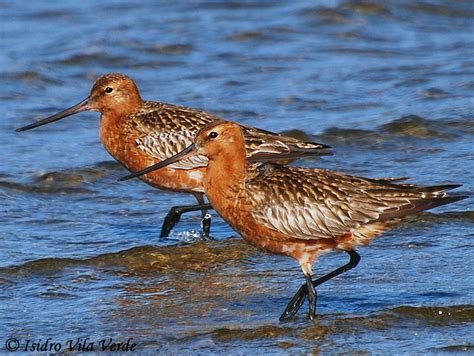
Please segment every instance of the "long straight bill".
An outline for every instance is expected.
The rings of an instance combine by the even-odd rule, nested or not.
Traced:
[[[54,115],[36,122],[26,126],[16,129],[17,133],[18,132],[29,130],[46,124],[51,123],[80,112],[92,110],[89,104],[89,97],[88,97],[77,104],[73,106]]]
[[[196,146],[193,143],[182,151],[171,157],[165,160],[153,165],[138,172],[133,173],[123,177],[119,178],[118,181],[123,181],[131,179],[151,172],[167,166],[182,159],[185,159],[197,153]]]

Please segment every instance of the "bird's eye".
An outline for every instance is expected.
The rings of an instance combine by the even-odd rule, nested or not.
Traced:
[[[218,133],[214,131],[213,131],[209,133],[208,137],[212,139],[216,138],[217,136],[218,138]]]
[[[105,93],[111,93],[113,90],[113,88],[111,87],[106,87],[105,89]]]

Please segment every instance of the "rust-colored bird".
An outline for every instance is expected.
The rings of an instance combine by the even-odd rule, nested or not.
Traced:
[[[223,120],[208,113],[190,108],[154,101],[143,101],[134,80],[124,75],[117,73],[109,73],[97,79],[92,88],[89,96],[77,104],[57,114],[16,130],[24,131],[56,121],[83,111],[97,111],[101,113],[100,130],[100,138],[107,151],[124,166],[132,171],[138,171],[167,158],[179,152],[190,144],[192,138],[197,131],[209,123]],[[206,156],[197,156],[174,164],[158,172],[154,172],[141,178],[145,182],[156,188],[178,192],[193,193],[199,205],[173,207],[165,219],[160,236],[167,236],[184,211],[202,210],[204,237],[209,236],[210,218],[206,211],[212,207],[204,202],[204,190],[202,182],[207,160]],[[246,146],[246,154],[249,158],[260,159],[278,154],[289,160],[316,153],[321,149],[330,147],[322,144],[302,141],[263,130],[242,125]]]
[[[231,122],[209,124],[195,136],[194,143],[180,153],[145,170],[149,172],[197,155],[206,155],[209,161],[203,183],[209,201],[222,218],[252,244],[269,252],[291,256],[299,262],[306,280],[290,302],[279,320],[284,320],[294,315],[308,297],[310,318],[314,318],[316,307],[316,286],[356,266],[361,258],[355,250],[358,245],[366,245],[374,238],[390,228],[392,224],[405,216],[463,199],[466,196],[448,196],[446,191],[459,187],[459,185],[445,185],[424,187],[411,184],[396,184],[393,179],[372,179],[348,175],[327,170],[283,166],[271,163],[249,163],[246,159],[245,141],[241,127]],[[334,250],[347,252],[350,256],[349,263],[313,281],[312,276],[312,266],[319,255]],[[125,180],[141,174],[135,173],[121,179]]]

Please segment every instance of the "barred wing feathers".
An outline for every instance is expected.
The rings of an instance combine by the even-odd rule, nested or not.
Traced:
[[[251,205],[259,208],[252,211],[252,215],[258,223],[296,238],[305,240],[325,238],[333,238],[350,233],[356,234],[371,224],[381,230],[381,223],[464,198],[460,196],[446,197],[446,191],[459,186],[451,185],[432,187],[423,187],[407,184],[395,184],[387,180],[366,179],[325,170],[282,166],[266,164],[259,167],[260,173],[256,177],[246,182],[247,196],[253,201]]]
[[[132,115],[133,128],[140,133],[136,141],[138,147],[157,160],[161,161],[178,153],[191,144],[193,138],[200,129],[213,122],[218,122],[223,120],[205,112],[186,107],[158,102],[146,101],[140,110]],[[302,141],[267,131],[247,126],[241,126],[243,131],[246,142],[247,157],[259,156],[265,159],[277,155],[283,159],[294,159],[309,155],[314,155],[317,150],[326,146],[320,144]],[[203,156],[195,156],[195,157],[174,163],[169,167],[177,169],[189,169],[207,166],[207,158]]]

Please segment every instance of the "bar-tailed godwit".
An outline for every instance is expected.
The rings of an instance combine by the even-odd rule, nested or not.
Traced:
[[[284,166],[272,163],[251,163],[246,160],[245,141],[242,128],[231,122],[210,123],[199,131],[192,144],[180,153],[145,170],[159,169],[184,159],[188,160],[198,156],[207,156],[208,164],[203,183],[206,194],[211,204],[224,220],[252,244],[269,252],[293,257],[300,265],[306,281],[291,300],[279,320],[284,320],[294,315],[308,296],[309,304],[309,318],[314,319],[316,307],[316,286],[356,266],[361,258],[355,249],[359,245],[365,245],[406,216],[466,198],[459,195],[449,196],[446,192],[460,185],[419,186],[412,184],[397,184],[392,180],[364,178],[321,169]],[[349,263],[313,281],[312,267],[318,256],[330,251],[345,251],[351,256]],[[121,179],[125,180],[141,174],[135,173]]]
[[[206,112],[156,101],[143,101],[134,80],[124,75],[117,73],[109,73],[97,79],[92,88],[89,96],[77,104],[54,115],[16,130],[24,131],[53,122],[84,111],[97,111],[101,113],[100,130],[100,138],[107,151],[124,166],[132,171],[138,171],[167,158],[179,152],[190,144],[195,133],[207,124],[221,119]],[[145,182],[152,186],[160,189],[193,194],[199,205],[173,207],[164,220],[161,236],[167,236],[174,224],[178,222],[182,212],[197,210],[202,210],[204,236],[209,236],[210,218],[206,210],[212,207],[204,202],[203,176],[208,159],[203,155],[181,161],[158,172],[154,172],[141,178]],[[263,159],[274,154],[281,154],[290,160],[330,147],[322,144],[302,141],[252,127],[242,125],[246,144],[246,155],[255,159]]]

